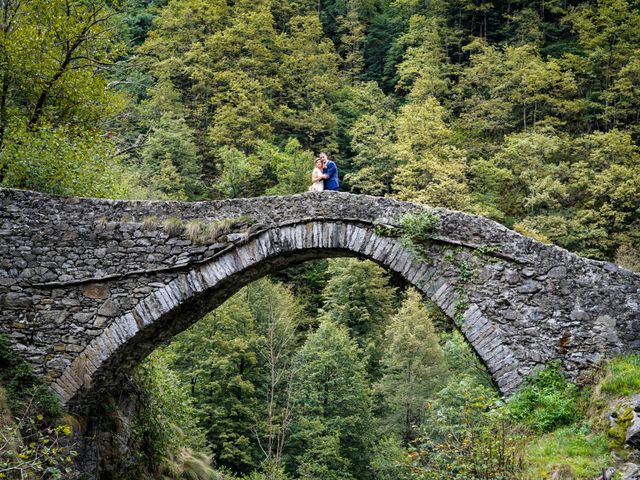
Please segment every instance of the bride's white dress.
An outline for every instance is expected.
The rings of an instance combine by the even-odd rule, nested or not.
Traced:
[[[324,183],[323,179],[320,179],[320,180],[313,182],[310,191],[323,191],[324,189]],[[313,171],[312,174],[312,178],[316,178],[321,176],[322,175],[322,171],[316,167]]]

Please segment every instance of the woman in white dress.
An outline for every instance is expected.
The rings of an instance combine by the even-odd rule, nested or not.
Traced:
[[[324,175],[322,170],[323,168],[323,164],[322,159],[316,157],[315,162],[315,166],[312,172],[312,184],[309,191],[314,191],[318,192],[324,190]]]

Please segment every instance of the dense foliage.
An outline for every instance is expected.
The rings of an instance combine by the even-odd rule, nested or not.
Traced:
[[[0,185],[65,195],[192,200],[306,192],[314,156],[325,150],[340,166],[343,190],[392,197],[481,214],[542,241],[555,243],[580,254],[640,269],[640,7],[636,0],[324,0],[3,0],[0,9]],[[585,421],[585,399],[554,365],[536,373],[507,406],[502,403],[480,361],[450,320],[373,263],[351,260],[313,261],[248,286],[151,357],[137,373],[143,404],[133,427],[144,469],[127,471],[132,478],[247,478],[252,480],[323,479],[540,478],[553,473],[549,458],[578,458],[566,478],[591,478],[608,461],[607,436]],[[59,413],[25,366],[17,362],[0,339],[0,380],[12,409],[21,412],[25,391],[37,398],[43,419]],[[640,388],[636,357],[613,362],[600,389],[611,395],[631,394]],[[420,255],[420,241],[438,219],[429,212],[403,218],[404,242]],[[586,444],[592,444],[597,460],[584,460]]]
[[[64,194],[189,199],[303,192],[308,187],[312,156],[323,149],[338,160],[346,190],[407,199],[485,214],[522,232],[596,258],[614,260],[637,269],[640,238],[640,154],[638,144],[640,12],[634,0],[597,0],[564,2],[368,0],[287,1],[131,0],[116,2],[73,0],[5,1],[0,44],[0,184]]]
[[[43,381],[33,371],[29,363],[18,353],[13,350],[7,336],[0,336],[0,478],[18,479],[47,478],[64,478],[76,473],[73,462],[75,454],[70,437],[73,429],[62,415],[62,410],[58,401]]]

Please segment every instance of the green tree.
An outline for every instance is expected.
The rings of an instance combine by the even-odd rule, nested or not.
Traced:
[[[303,148],[319,151],[334,151],[336,147],[337,119],[331,108],[339,85],[338,68],[340,59],[332,43],[324,37],[317,15],[294,16],[289,22],[287,35],[279,35],[278,46],[281,52],[277,62],[277,76],[280,86],[272,108],[275,115],[275,127],[281,140],[292,136],[298,139]]]
[[[389,286],[388,273],[372,262],[355,259],[341,259],[330,261],[328,271],[329,279],[323,291],[323,309],[326,316],[335,322],[348,328],[351,335],[357,342],[367,366],[368,375],[376,379],[379,375],[379,364],[382,353],[382,337],[386,323],[394,309],[394,289]]]
[[[340,39],[340,46],[338,51],[342,57],[342,70],[350,79],[354,80],[360,76],[364,68],[364,49],[366,38],[366,27],[361,20],[357,10],[354,6],[355,1],[347,1],[347,10],[346,14],[338,19],[338,29],[341,34]]]
[[[399,157],[396,147],[396,139],[394,127],[395,119],[393,112],[377,114],[366,114],[359,118],[348,131],[351,136],[351,146],[356,154],[353,159],[354,171],[346,175],[345,179],[356,192],[375,195],[382,195],[391,193],[391,184],[397,167],[399,163]]]
[[[479,42],[475,42],[466,48],[472,52],[469,67],[462,72],[458,89],[461,96],[461,122],[472,129],[496,135],[515,128],[524,129],[534,126],[541,122],[556,123],[558,119],[573,118],[583,106],[582,102],[572,100],[577,90],[575,79],[571,71],[564,69],[558,61],[552,59],[544,60],[534,45],[509,46],[504,49]]]
[[[298,327],[306,322],[301,305],[286,287],[263,278],[242,289],[218,308],[181,334],[167,348],[170,355],[172,369],[184,384],[190,386],[199,426],[204,430],[216,464],[240,473],[248,473],[259,468],[273,479],[282,466],[282,456],[286,446],[291,418],[291,396],[292,358],[299,344]]]
[[[225,196],[231,198],[257,196],[264,192],[264,165],[261,159],[254,155],[247,155],[235,148],[231,147],[221,147],[218,151],[218,155],[221,160],[221,176],[215,187]]]
[[[600,0],[592,3],[583,3],[571,9],[566,19],[575,31],[580,52],[566,54],[564,61],[576,71],[583,89],[591,91],[589,96],[599,103],[598,107],[602,108],[605,103],[598,97],[612,86],[621,69],[632,59],[640,40],[640,13],[629,0]]]
[[[170,348],[175,354],[173,366],[191,387],[198,413],[200,425],[204,432],[217,464],[241,472],[248,472],[258,466],[261,460],[261,455],[255,443],[255,431],[260,419],[261,408],[256,388],[261,379],[258,355],[259,347],[262,341],[257,329],[254,317],[245,299],[246,292],[242,291],[177,338]]]
[[[114,61],[122,51],[122,44],[118,42],[114,25],[115,12],[102,1],[43,1],[35,0],[28,2],[8,2],[16,7],[11,19],[14,23],[3,39],[6,74],[13,82],[6,93],[21,103],[10,105],[27,118],[28,130],[34,130],[43,122],[71,123],[77,125],[94,125],[110,113],[116,112],[122,105],[116,95],[111,95],[105,87],[105,79],[100,75],[94,75],[94,70],[97,66]]]
[[[139,187],[140,177],[134,170],[127,168],[117,154],[113,143],[95,132],[76,133],[74,129],[63,126],[58,127],[40,126],[36,131],[29,131],[23,128],[18,130],[10,129],[11,139],[0,153],[0,170],[4,171],[4,177],[1,184],[5,187],[24,188],[60,195],[117,198],[145,197],[147,192]]]
[[[300,193],[307,191],[311,183],[310,174],[313,167],[313,153],[309,151],[304,151],[297,139],[290,139],[282,150],[268,144],[263,146],[258,153],[270,167],[274,172],[277,178],[277,184],[266,191],[267,193],[281,195]]]
[[[303,479],[347,479],[352,478],[369,479],[369,455],[371,444],[370,390],[366,380],[365,368],[358,356],[357,346],[349,337],[347,329],[325,318],[318,328],[307,340],[296,356],[296,371],[293,394],[295,413],[291,428],[290,452],[287,465]]]
[[[611,127],[616,128],[626,128],[633,133],[636,141],[640,132],[640,63],[638,50],[632,54],[629,62],[619,70],[613,83],[603,94],[603,99],[605,103],[604,118]]]
[[[440,98],[448,92],[449,84],[447,76],[451,70],[448,64],[448,59],[444,50],[437,18],[433,17],[428,18],[421,15],[415,15],[410,18],[408,31],[398,39],[398,45],[405,50],[403,60],[397,64],[398,80],[395,88],[408,93],[418,81],[421,85],[422,93],[435,96]]]
[[[401,441],[396,436],[390,435],[380,439],[375,446],[372,463],[372,467],[376,479],[383,480],[409,480],[417,478],[415,471],[414,460],[410,454],[403,446]]]
[[[125,107],[124,97],[107,88],[107,81],[101,70],[113,63],[124,49],[117,37],[115,17],[117,12],[102,1],[47,1],[35,0],[27,2],[7,0],[0,9],[3,20],[0,32],[0,184],[9,187],[35,189],[52,193],[109,197],[145,196],[142,189],[137,190],[134,173],[118,161],[120,154],[106,129],[107,122]]]
[[[146,168],[150,173],[151,186],[170,198],[181,199],[201,199],[204,193],[204,185],[202,181],[202,168],[197,153],[193,132],[183,118],[176,118],[169,114],[164,114],[147,138],[141,153]],[[167,175],[167,170],[174,169],[176,175]]]
[[[470,202],[468,187],[466,180],[466,156],[464,151],[451,144],[452,133],[444,120],[445,110],[434,97],[429,95],[424,98],[417,94],[411,102],[402,107],[396,122],[397,150],[402,159],[401,164],[396,171],[392,185],[398,198],[461,210],[467,208]]]
[[[494,388],[492,379],[486,368],[478,356],[472,349],[468,342],[458,330],[454,330],[448,333],[440,333],[440,343],[449,371],[453,374],[463,376],[474,379],[475,383],[481,385],[490,389]]]
[[[388,178],[392,174],[390,170],[384,170],[385,164],[380,165],[379,161],[384,159],[384,155],[376,155],[376,147],[378,142],[377,133],[374,129],[368,127],[368,122],[365,117],[373,116],[376,120],[385,121],[392,116],[396,106],[394,99],[386,95],[375,82],[356,82],[343,85],[337,93],[336,100],[332,107],[337,117],[338,123],[338,146],[342,157],[340,161],[340,170],[345,173],[345,188],[356,187],[359,191],[361,186],[360,171],[364,168],[373,168]],[[357,125],[363,123],[362,127]]]
[[[299,344],[298,330],[306,321],[302,306],[288,288],[281,284],[263,278],[246,288],[245,299],[255,318],[259,334],[263,339],[258,350],[258,361],[264,377],[257,385],[263,413],[255,430],[259,436],[259,445],[265,457],[261,466],[268,479],[275,480],[282,478],[282,460],[287,446],[289,431],[293,413],[292,394],[294,372],[293,361],[295,351]]]
[[[616,130],[605,133],[599,132],[574,138],[550,128],[533,132],[516,134],[507,137],[503,149],[492,158],[497,166],[510,169],[513,175],[509,193],[502,202],[503,210],[520,219],[518,225],[529,231],[541,233],[554,242],[581,254],[598,258],[612,258],[620,244],[637,244],[638,204],[632,200],[637,194],[638,148],[633,142],[630,134]]]
[[[398,312],[391,320],[385,332],[385,349],[382,361],[384,372],[378,387],[386,406],[386,410],[382,422],[386,430],[397,434],[406,444],[414,439],[420,431],[426,400],[442,386],[447,369],[445,359],[428,312],[419,293],[411,289]]]

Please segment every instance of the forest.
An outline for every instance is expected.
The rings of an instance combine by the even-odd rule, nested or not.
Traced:
[[[640,1],[629,0],[1,0],[0,9],[0,186],[67,196],[186,201],[306,193],[315,156],[324,151],[339,165],[342,191],[395,198],[487,216],[526,236],[640,272]],[[502,399],[480,361],[450,319],[399,279],[367,260],[335,259],[309,262],[254,282],[152,355],[139,367],[134,379],[143,405],[134,421],[136,455],[110,467],[112,479],[375,480],[595,479],[604,469],[634,459],[617,430],[602,419],[612,399],[640,392],[640,355],[613,359],[580,388],[566,379],[557,363],[535,373],[509,402]],[[54,422],[32,442],[7,442],[0,454],[0,478],[76,478],[70,454],[46,446],[69,429]],[[44,420],[62,415],[45,400],[40,406],[26,403],[8,365],[28,377],[0,337],[0,413]],[[9,421],[6,431],[25,431]]]

